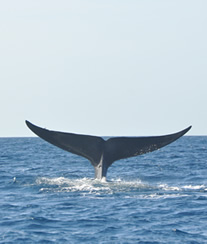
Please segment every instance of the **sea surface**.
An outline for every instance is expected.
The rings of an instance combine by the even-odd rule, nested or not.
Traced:
[[[177,141],[157,151],[144,155],[115,162],[109,169],[106,182],[93,179],[94,175],[94,170],[89,161],[81,157],[71,154],[53,146],[38,138],[0,138],[0,243],[143,243],[207,243],[207,137],[197,136],[185,136]]]

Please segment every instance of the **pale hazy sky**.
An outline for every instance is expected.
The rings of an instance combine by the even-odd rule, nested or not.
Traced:
[[[190,125],[194,126],[188,135],[207,135],[207,0],[69,0],[12,0],[6,1],[0,0],[0,94],[0,108],[1,112],[0,129],[0,137],[9,136],[34,136],[25,125],[24,120],[26,119],[40,126],[55,130],[97,135],[120,135],[139,136],[158,135],[175,132]]]

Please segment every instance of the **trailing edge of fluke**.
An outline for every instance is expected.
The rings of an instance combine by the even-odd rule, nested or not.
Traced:
[[[190,130],[191,126],[179,132],[172,134],[160,136],[144,137],[112,137],[106,140],[101,137],[94,136],[60,132],[56,131],[51,131],[37,126],[33,124],[28,121],[26,121],[27,126],[37,135],[41,138],[54,145],[69,152],[73,153],[86,158],[90,161],[93,166],[95,170],[95,178],[100,179],[106,176],[108,168],[112,165],[113,162],[122,159],[132,157],[151,152],[167,145],[173,142],[182,136]]]

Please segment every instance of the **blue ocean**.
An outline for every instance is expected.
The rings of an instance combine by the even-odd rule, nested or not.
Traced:
[[[207,243],[207,136],[184,136],[175,142],[157,151],[133,158],[117,161],[109,168],[106,182],[94,179],[94,170],[89,161],[84,158],[71,154],[53,146],[39,138],[0,138],[0,243],[143,243]]]

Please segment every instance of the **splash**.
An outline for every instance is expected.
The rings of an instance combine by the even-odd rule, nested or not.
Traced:
[[[94,194],[98,195],[103,194],[113,194],[119,192],[127,192],[136,191],[142,189],[149,189],[152,188],[148,185],[139,180],[133,181],[123,181],[120,179],[114,179],[110,181],[94,179],[85,178],[79,179],[71,179],[62,177],[52,178],[45,177],[41,177],[36,180],[36,185],[40,186],[40,192],[79,192],[85,194]]]
[[[108,193],[108,194],[112,194],[111,190],[110,189],[104,181],[100,181],[94,180],[88,178],[76,179],[70,179],[62,177],[54,178],[41,177],[36,180],[36,184],[42,186],[40,190],[42,192],[48,191],[59,192],[80,192],[85,194],[86,193],[90,194],[95,193],[97,194],[104,191]]]
[[[196,191],[201,190],[205,191],[207,186],[203,185],[195,186],[190,185],[182,186],[170,186],[166,184],[151,185],[147,183],[143,182],[139,179],[131,181],[126,181],[119,179],[113,179],[110,181],[86,178],[77,179],[73,179],[61,177],[52,178],[46,177],[40,177],[36,180],[35,184],[40,187],[39,192],[65,192],[78,193],[82,195],[108,195],[119,194],[121,193],[126,194],[126,197],[153,198],[165,198],[180,197],[181,195],[186,196],[187,191]]]

